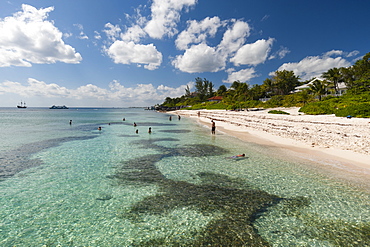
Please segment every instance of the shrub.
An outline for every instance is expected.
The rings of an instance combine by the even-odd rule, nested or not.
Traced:
[[[335,115],[339,117],[345,117],[349,115],[353,117],[369,118],[370,116],[370,103],[366,102],[364,103],[354,104],[349,106],[345,106],[336,110]]]
[[[338,116],[344,117],[350,115],[354,117],[370,117],[370,94],[366,93],[362,94],[356,95],[347,94],[343,96],[339,97],[335,97],[327,96],[324,100],[317,102],[311,103],[301,108],[299,111],[308,114],[316,115],[321,114],[334,114]]]
[[[220,103],[212,104],[207,104],[206,107],[207,110],[218,109],[226,109],[227,107],[227,105],[221,102]]]
[[[195,104],[190,107],[186,108],[186,110],[198,110],[205,109],[205,105],[201,103],[202,104]]]
[[[308,104],[304,106],[299,109],[299,112],[302,112],[306,114],[315,115],[319,115],[324,114],[322,115],[329,114],[334,114],[335,108],[334,109],[332,105],[327,102],[323,101],[318,101],[320,102],[315,102]]]
[[[276,96],[272,96],[270,100],[269,100],[264,103],[266,108],[271,108],[284,106],[283,105],[284,96],[282,95],[274,95]]]

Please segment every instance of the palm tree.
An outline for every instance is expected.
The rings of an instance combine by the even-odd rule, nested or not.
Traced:
[[[316,96],[318,96],[320,102],[323,94],[324,96],[327,92],[327,83],[321,81],[317,79],[311,82],[313,83],[308,85],[310,88],[309,90]]]
[[[234,89],[234,99],[237,101],[245,101],[249,90],[249,85],[247,83],[243,83],[239,81],[234,81],[231,86],[232,89]]]
[[[333,83],[334,88],[336,95],[339,91],[338,84],[342,79],[342,75],[340,69],[335,67],[335,68],[330,69],[322,74],[322,77],[326,79],[332,83]]]
[[[220,86],[216,93],[218,96],[224,96],[225,95],[227,91],[227,87],[224,85],[220,85]]]
[[[271,78],[266,78],[263,83],[262,86],[262,90],[266,92],[267,95],[270,95],[274,93],[273,90],[274,92],[274,87],[273,82]]]

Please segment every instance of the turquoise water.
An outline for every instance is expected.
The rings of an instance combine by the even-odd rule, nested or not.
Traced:
[[[169,122],[169,115],[141,109],[83,109],[53,110],[38,108],[17,109],[0,108],[0,126],[2,130],[0,146],[0,246],[370,246],[370,200],[368,192],[311,169],[306,160],[292,159],[283,156],[276,148],[242,142],[237,139],[218,132],[216,136],[210,135],[210,130],[183,117],[179,122],[175,116]],[[240,153],[246,153],[246,158],[237,160],[225,158]],[[153,133],[147,133],[150,126]],[[135,121],[138,127],[133,127]]]

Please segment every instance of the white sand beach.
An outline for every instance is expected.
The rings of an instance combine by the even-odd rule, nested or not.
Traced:
[[[216,124],[216,134],[220,131],[238,138],[245,141],[279,147],[306,159],[320,161],[321,164],[327,164],[328,170],[337,169],[342,170],[342,175],[336,171],[338,176],[345,176],[351,172],[351,180],[369,181],[370,177],[370,119],[358,118],[351,118],[349,119],[332,115],[308,115],[298,112],[299,108],[296,107],[292,108],[275,108],[275,110],[283,110],[291,115],[273,114],[267,112],[272,109],[266,109],[254,111],[199,110],[181,110],[172,113],[193,118],[209,127],[212,119]],[[197,116],[200,111],[200,117]]]

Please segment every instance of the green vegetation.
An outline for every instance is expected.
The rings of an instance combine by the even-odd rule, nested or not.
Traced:
[[[363,58],[357,61],[354,65],[347,68],[332,68],[322,74],[323,80],[312,78],[311,80],[300,82],[298,76],[294,75],[294,71],[276,71],[272,77],[264,80],[262,85],[251,85],[237,81],[233,82],[229,88],[222,84],[217,91],[214,91],[214,84],[206,79],[202,79],[198,77],[195,80],[195,91],[193,92],[187,87],[183,96],[176,98],[167,97],[160,108],[164,110],[169,110],[182,108],[195,110],[202,109],[224,109],[233,110],[251,108],[297,107],[301,107],[300,112],[316,115],[321,114],[334,114],[341,117],[349,116],[356,117],[370,117],[370,53],[367,53]],[[340,92],[339,84],[344,83],[347,89],[347,93],[342,96],[337,96]],[[221,96],[222,99],[216,99],[216,101],[208,100],[214,96]],[[302,89],[295,91],[297,86],[305,85],[310,83]]]
[[[304,112],[304,113],[313,115],[326,114],[334,114],[339,117],[343,117],[350,116],[355,117],[370,118],[370,93],[363,93],[355,95],[349,93],[340,97],[326,97],[324,100],[311,103],[301,108],[299,112]]]

